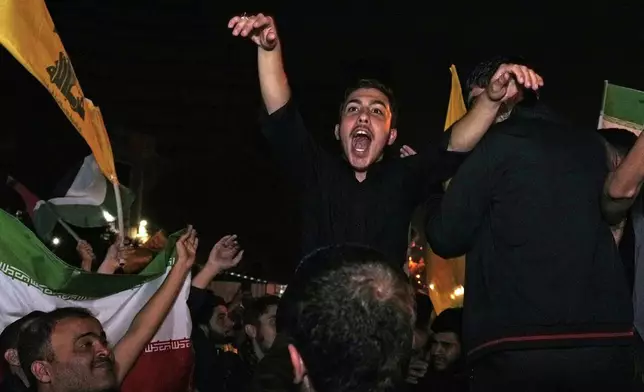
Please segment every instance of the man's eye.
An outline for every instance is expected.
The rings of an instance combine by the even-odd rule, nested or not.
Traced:
[[[378,108],[374,108],[373,110],[372,108],[372,112],[376,114],[380,115],[384,114],[383,110]]]
[[[350,113],[353,112],[357,111],[358,109],[355,107],[349,107],[345,110]]]

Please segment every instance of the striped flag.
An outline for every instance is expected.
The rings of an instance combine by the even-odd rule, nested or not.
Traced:
[[[72,267],[52,254],[38,238],[16,219],[0,209],[0,284],[4,293],[0,298],[0,330],[33,310],[50,311],[58,307],[74,306],[88,308],[101,322],[111,343],[117,343],[126,332],[135,316],[162,284],[174,261],[173,252],[177,235],[171,236],[169,243],[139,275],[104,275],[91,273]],[[190,339],[191,321],[186,302],[190,285],[188,278],[181,291],[173,308],[157,333],[140,357],[121,388],[121,392],[176,392],[189,390],[193,359]]]
[[[49,239],[58,221],[61,220],[74,226],[88,228],[105,226],[114,221],[117,214],[116,196],[114,189],[101,172],[93,155],[90,155],[84,159],[81,166],[76,168],[58,185],[57,194],[52,198],[46,201],[41,200],[18,181],[9,177],[7,182],[23,199],[36,231],[39,236],[44,239]],[[135,196],[126,188],[119,185],[123,209],[127,213],[133,202]]]
[[[619,128],[628,130],[638,135],[644,130],[644,92],[630,88],[616,85],[605,82],[604,95],[602,109],[599,122],[599,128]]]
[[[86,141],[94,154],[101,170],[112,183],[118,182],[110,141],[99,108],[86,98],[79,84],[71,62],[56,30],[53,21],[43,0],[0,0],[0,42],[49,92],[73,125]]]

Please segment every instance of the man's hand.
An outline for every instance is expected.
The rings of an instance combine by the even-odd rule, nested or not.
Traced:
[[[80,256],[83,261],[88,260],[92,261],[95,257],[95,255],[91,246],[87,241],[83,240],[82,240],[77,243],[77,247],[76,249]]]
[[[535,91],[543,86],[543,80],[540,75],[525,66],[514,64],[502,64],[497,70],[493,76],[486,90],[487,95],[490,100],[498,102],[504,102],[515,98],[519,93],[518,84],[524,87]]]
[[[422,378],[426,375],[428,368],[428,362],[424,360],[420,359],[416,359],[411,361],[409,368],[407,377],[406,382],[410,384],[418,384],[418,380]]]
[[[213,247],[208,258],[207,266],[218,271],[223,271],[235,267],[240,262],[243,257],[244,252],[240,247],[237,241],[237,235],[228,235],[221,238]]]
[[[279,41],[273,18],[264,15],[260,13],[261,14],[247,16],[245,15],[233,17],[228,24],[228,28],[233,30],[232,31],[233,36],[249,37],[253,42],[261,48],[267,51],[272,51],[277,45]]]
[[[195,261],[196,257],[196,253],[198,246],[198,240],[196,231],[193,229],[192,225],[188,225],[185,233],[180,237],[176,243],[177,264],[187,268],[191,268]]]
[[[403,145],[400,149],[400,157],[403,158],[409,157],[417,154],[417,152],[407,145]]]

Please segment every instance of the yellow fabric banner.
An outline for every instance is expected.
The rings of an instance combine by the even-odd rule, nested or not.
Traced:
[[[429,294],[437,314],[439,314],[445,309],[462,305],[462,300],[464,292],[465,256],[453,259],[446,260],[437,255],[432,252],[428,245],[426,255],[426,278],[429,289]],[[450,96],[444,128],[446,130],[463,117],[467,113],[460,82],[455,65],[451,65],[450,69],[451,75],[451,87]]]
[[[0,0],[0,43],[35,77],[45,86],[70,121],[86,141],[91,149],[101,170],[112,183],[118,183],[111,146],[100,110],[89,99],[85,98],[77,79],[71,62],[56,31],[53,21],[43,0]]]

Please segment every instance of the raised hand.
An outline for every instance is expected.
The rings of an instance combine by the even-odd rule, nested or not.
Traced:
[[[528,89],[537,90],[544,85],[542,77],[526,66],[514,64],[502,64],[497,70],[493,76],[486,90],[488,97],[493,101],[499,101],[504,102],[514,98],[518,95],[519,91],[518,84]]]
[[[233,30],[232,31],[233,36],[249,37],[256,45],[267,51],[274,50],[279,41],[273,18],[260,13],[256,15],[246,15],[236,16],[231,19],[228,24],[228,28]]]
[[[198,246],[198,240],[196,231],[193,229],[192,225],[188,225],[185,233],[177,240],[176,244],[177,260],[176,264],[182,264],[186,267],[190,267],[193,265],[196,258],[196,253]]]
[[[403,158],[409,157],[417,154],[417,152],[407,145],[403,145],[400,149],[400,157]]]
[[[236,235],[228,235],[221,238],[213,247],[208,258],[207,265],[210,267],[220,271],[226,270],[235,267],[240,262],[243,257],[244,252],[238,244]]]
[[[76,249],[80,256],[83,261],[88,260],[92,261],[95,257],[95,255],[91,246],[88,242],[84,240],[80,240],[77,244],[77,248]]]

